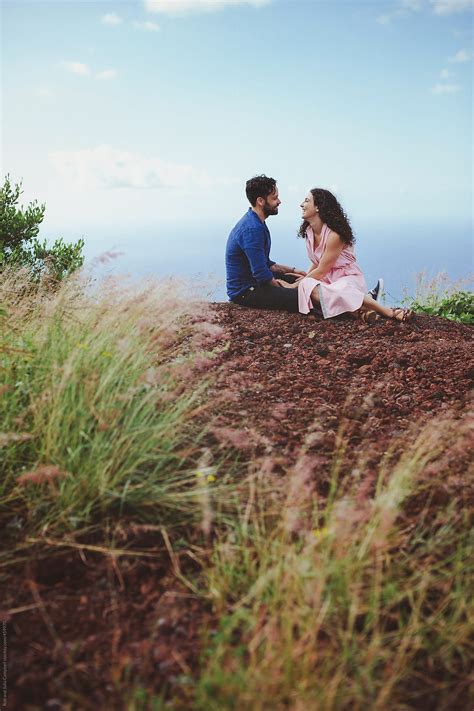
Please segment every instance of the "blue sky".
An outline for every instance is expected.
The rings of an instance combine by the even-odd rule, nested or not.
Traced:
[[[357,227],[357,223],[468,224],[472,216],[472,34],[473,4],[472,0],[330,0],[149,0],[142,2],[44,1],[2,0],[2,172],[24,182],[24,200],[35,198],[47,204],[46,228],[52,232],[87,238],[89,255],[113,246],[115,231],[131,250],[142,234],[180,227],[197,243],[218,226],[229,230],[247,206],[242,188],[247,178],[261,171],[278,178],[282,202],[278,224],[298,226],[300,201],[309,188],[319,186],[334,190]]]

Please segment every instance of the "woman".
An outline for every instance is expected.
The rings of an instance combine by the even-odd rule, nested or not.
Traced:
[[[412,311],[401,308],[386,308],[367,294],[367,286],[362,272],[357,264],[353,248],[355,240],[348,220],[340,204],[331,192],[323,189],[315,188],[310,191],[301,205],[303,221],[298,235],[305,238],[308,253],[311,263],[306,275],[290,285],[281,280],[280,285],[289,288],[298,288],[299,311],[304,314],[308,313],[315,303],[320,305],[324,318],[330,318],[344,313],[351,312],[366,321],[376,320],[377,314],[402,322],[410,320],[413,315]]]

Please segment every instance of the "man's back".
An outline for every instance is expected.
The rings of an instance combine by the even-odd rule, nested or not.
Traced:
[[[272,263],[269,258],[271,243],[270,233],[266,225],[250,207],[248,210],[235,226],[228,237],[226,249],[226,268],[227,292],[229,299],[233,299],[251,287],[270,281],[273,277],[270,267]]]

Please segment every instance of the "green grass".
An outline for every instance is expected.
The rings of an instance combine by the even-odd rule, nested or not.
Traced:
[[[196,464],[201,454],[202,425],[197,423],[197,414],[205,408],[206,380],[196,367],[196,354],[204,352],[193,344],[206,326],[206,314],[196,306],[175,298],[171,289],[150,286],[135,291],[125,283],[108,283],[99,290],[88,289],[80,280],[71,279],[57,294],[28,292],[29,285],[13,274],[3,281],[0,352],[2,398],[0,403],[2,460],[0,471],[0,514],[4,521],[14,519],[27,534],[67,532],[102,523],[110,516],[132,515],[140,520],[163,524],[190,522],[201,515],[202,484],[196,481]]]

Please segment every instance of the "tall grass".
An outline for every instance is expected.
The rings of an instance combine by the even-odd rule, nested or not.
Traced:
[[[253,711],[359,709],[455,709],[467,702],[474,627],[472,549],[467,491],[460,489],[455,459],[445,458],[454,439],[459,452],[469,444],[470,427],[445,420],[424,430],[393,469],[382,467],[372,496],[355,473],[353,482],[339,478],[334,467],[332,494],[326,501],[307,494],[308,474],[303,456],[280,491],[279,501],[269,509],[268,483],[259,476],[250,482],[248,500],[235,524],[214,546],[213,563],[206,575],[220,623],[216,634],[210,636],[199,683],[196,708],[216,711],[249,708]],[[472,503],[472,484],[466,482]]]
[[[203,372],[213,360],[211,350],[221,336],[219,329],[208,322],[205,307],[178,295],[181,291],[176,284],[148,284],[137,289],[123,280],[110,280],[95,289],[88,288],[82,278],[71,278],[58,291],[36,289],[21,272],[2,273],[0,363],[1,368],[0,515],[11,527],[33,533],[70,531],[101,523],[108,517],[133,513],[143,520],[158,523],[179,523],[198,517],[200,490],[196,485],[195,464],[200,455],[201,429],[196,416],[205,409]]]

